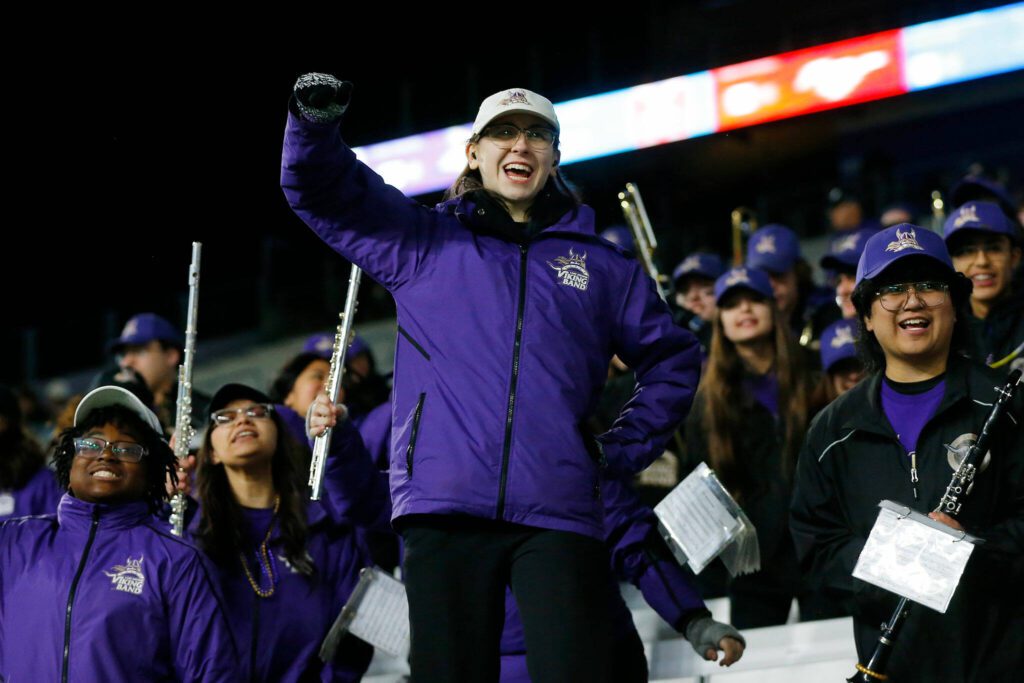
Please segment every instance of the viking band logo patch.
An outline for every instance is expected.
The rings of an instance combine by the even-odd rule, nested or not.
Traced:
[[[499,106],[508,106],[514,104],[528,105],[532,104],[528,101],[524,92],[520,90],[511,90],[506,92],[506,97],[499,101]]]
[[[981,222],[977,214],[977,207],[972,205],[963,207],[954,222],[954,229],[958,229],[966,223],[971,222],[979,223]]]
[[[771,253],[777,253],[774,235],[762,235],[755,246],[755,251],[760,254]]]
[[[136,561],[129,557],[124,565],[115,565],[111,571],[104,571],[105,575],[110,578],[115,590],[138,595],[142,592],[145,582],[145,577],[142,571],[142,564],[144,559],[141,555]]]
[[[558,273],[557,277],[560,284],[578,289],[586,292],[589,281],[589,274],[586,268],[586,251],[580,257],[570,247],[568,257],[560,256],[553,262],[549,261],[548,265]]]
[[[906,231],[896,230],[896,234],[897,240],[889,243],[886,248],[886,252],[899,252],[909,248],[920,250],[925,250],[916,239],[916,231],[912,228]]]
[[[851,345],[855,344],[852,327],[844,326],[838,326],[835,331],[837,332],[831,341],[832,348],[839,348],[845,345]]]

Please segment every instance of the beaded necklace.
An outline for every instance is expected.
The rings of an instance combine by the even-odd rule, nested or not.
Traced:
[[[275,495],[272,517],[266,533],[259,546],[256,554],[261,576],[265,572],[269,579],[270,585],[265,589],[254,579],[247,562],[244,553],[240,552],[239,556],[247,578],[256,595],[262,598],[269,598],[275,593],[275,578],[268,549],[268,545],[274,525],[274,521],[279,510],[280,496]]]

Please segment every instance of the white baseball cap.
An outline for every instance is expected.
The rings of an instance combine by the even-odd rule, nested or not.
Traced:
[[[488,97],[482,102],[472,128],[472,134],[477,135],[494,119],[505,114],[520,113],[526,113],[535,115],[551,124],[557,133],[560,128],[553,104],[545,97],[526,89],[518,88],[513,88],[498,92]]]
[[[142,401],[129,391],[121,387],[110,385],[99,387],[91,391],[84,397],[76,408],[74,420],[75,427],[93,411],[102,408],[118,405],[123,406],[135,414],[158,434],[163,435],[163,429],[156,415]]]

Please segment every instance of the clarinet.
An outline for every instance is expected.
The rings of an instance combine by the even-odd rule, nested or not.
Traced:
[[[1010,374],[1006,385],[995,389],[999,395],[988,416],[976,441],[971,445],[953,476],[935,511],[955,517],[959,514],[964,498],[970,491],[981,460],[987,451],[994,425],[1005,411],[1021,381],[1021,370],[1016,370]],[[851,683],[875,683],[887,678],[885,673],[892,647],[904,622],[909,615],[913,604],[906,597],[902,597],[888,621],[881,626],[881,632],[875,649],[866,665],[856,663],[857,672],[847,680]]]
[[[183,363],[179,366],[176,404],[175,441],[175,455],[180,460],[187,458],[190,451],[190,445],[195,435],[195,429],[192,424],[192,382],[198,309],[199,278],[201,250],[202,246],[201,242],[192,242],[192,260],[189,271],[189,298],[186,328],[186,337]],[[172,496],[170,521],[172,534],[183,537],[187,505],[187,497],[179,491]]]
[[[327,383],[327,394],[332,404],[337,403],[344,366],[346,352],[352,338],[352,321],[358,305],[357,295],[362,272],[360,268],[353,263],[351,270],[344,311],[340,315],[340,323],[336,330]],[[332,435],[333,429],[329,428],[315,438],[308,484],[311,488],[311,500],[320,500],[322,488],[324,469]]]

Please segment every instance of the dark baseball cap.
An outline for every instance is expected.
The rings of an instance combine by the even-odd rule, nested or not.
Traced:
[[[177,328],[164,318],[154,313],[139,313],[131,318],[125,324],[119,337],[108,344],[110,351],[116,353],[120,352],[127,345],[139,346],[145,345],[154,340],[162,341],[180,348],[184,347],[183,335]]]
[[[859,285],[862,280],[876,277],[894,263],[909,256],[924,256],[934,260],[947,268],[951,274],[955,272],[953,265],[944,241],[938,234],[920,226],[904,223],[884,229],[868,239],[858,263],[855,281]]]
[[[718,278],[724,271],[723,261],[717,255],[708,253],[695,253],[688,256],[676,266],[672,274],[672,282],[677,283],[682,279],[693,276],[714,280]]]
[[[796,233],[786,226],[775,224],[770,224],[754,232],[751,236],[747,246],[746,266],[766,271],[775,274],[780,274],[790,271],[801,257],[800,245]]]
[[[836,235],[830,242],[828,252],[820,260],[821,267],[830,270],[856,270],[860,257],[869,238],[879,231],[874,228],[861,228],[856,230]]]
[[[963,230],[974,230],[1007,235],[1015,243],[1019,241],[1020,237],[1017,229],[1007,217],[996,203],[984,201],[969,201],[960,206],[949,215],[945,221],[943,234],[947,244],[952,236]]]
[[[820,354],[823,369],[827,372],[839,361],[856,357],[856,348],[855,344],[858,334],[858,328],[856,322],[851,319],[843,319],[830,324],[822,333],[820,347]]]
[[[748,267],[736,267],[727,271],[716,280],[714,290],[716,304],[720,303],[723,297],[734,290],[739,289],[747,289],[769,300],[773,299],[773,292],[768,274],[763,271]]]
[[[223,408],[230,403],[236,400],[243,399],[247,399],[257,403],[272,403],[268,396],[261,392],[249,386],[237,383],[230,383],[221,387],[214,395],[211,400],[209,408],[211,413]]]

